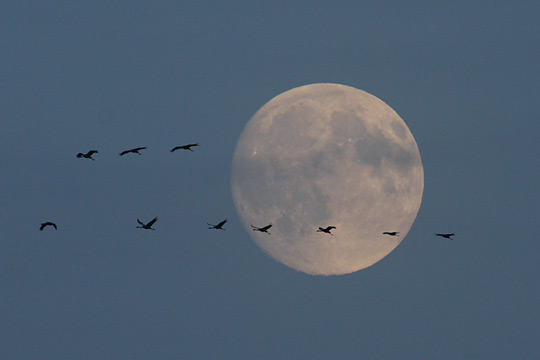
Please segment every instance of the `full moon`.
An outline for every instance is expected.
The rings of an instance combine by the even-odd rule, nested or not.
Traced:
[[[352,87],[336,84],[323,83],[302,86],[285,92],[273,98],[254,114],[240,136],[233,158],[231,177],[231,189],[235,205],[244,227],[255,243],[274,259],[294,269],[313,275],[337,275],[351,273],[373,265],[394,250],[406,236],[416,217],[421,203],[423,191],[423,168],[419,151],[415,140],[406,124],[392,108],[373,95]],[[253,230],[252,226],[262,227],[271,224],[269,234]],[[329,226],[336,226],[330,233],[316,231]],[[397,232],[395,237],[382,232]]]

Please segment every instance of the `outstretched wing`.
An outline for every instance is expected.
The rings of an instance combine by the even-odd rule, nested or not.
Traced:
[[[141,226],[145,226],[146,225],[137,218],[138,225],[139,223]]]
[[[95,153],[99,153],[98,152],[97,150],[91,150],[85,155],[90,156],[91,156]]]
[[[48,225],[46,223],[42,223],[39,229],[40,231],[44,231],[42,230]]]
[[[328,231],[333,230],[331,229],[336,229],[336,227],[334,226],[329,226],[325,229]]]
[[[156,217],[150,221],[147,225],[149,227],[150,227],[159,219]]]
[[[272,227],[272,224],[270,224],[261,228],[259,229],[262,231],[266,231]]]
[[[181,146],[177,146],[173,148],[169,151],[172,152],[173,152],[182,148]]]
[[[198,146],[198,143],[192,143],[194,144],[189,144],[184,146],[189,149],[190,148],[196,146]]]
[[[217,227],[222,227],[226,222],[227,224],[227,219],[226,219],[222,221],[215,226]]]
[[[125,155],[126,154],[131,152],[131,150],[124,150],[126,151],[122,151],[122,152],[118,154],[121,156]]]
[[[57,229],[57,225],[54,223],[50,223],[50,225],[52,225],[55,229],[56,231]]]
[[[138,147],[131,150],[131,151],[135,152],[137,151],[146,149],[146,147]]]

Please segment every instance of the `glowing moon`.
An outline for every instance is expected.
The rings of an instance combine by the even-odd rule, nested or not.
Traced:
[[[423,168],[417,144],[407,126],[394,110],[377,98],[361,90],[339,84],[312,84],[292,89],[274,97],[251,118],[240,137],[233,158],[231,184],[234,202],[245,228],[257,245],[277,261],[302,272],[317,275],[333,275],[350,273],[370,266],[382,259],[400,244],[414,222],[420,206],[423,192]],[[272,223],[271,235],[251,230],[251,224],[261,227]],[[336,226],[332,235],[316,231],[319,227]],[[385,231],[398,231],[400,236],[383,235]]]

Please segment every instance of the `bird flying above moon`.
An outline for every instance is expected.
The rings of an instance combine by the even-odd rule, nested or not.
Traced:
[[[385,231],[387,232],[383,232],[382,234],[392,236],[399,236],[400,232],[394,232],[396,231],[391,232]]]

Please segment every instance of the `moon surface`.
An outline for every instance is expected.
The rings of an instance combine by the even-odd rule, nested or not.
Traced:
[[[263,106],[248,122],[239,139],[233,158],[231,177],[231,189],[235,205],[244,227],[256,244],[274,259],[294,269],[313,275],[337,275],[351,273],[373,265],[394,250],[406,236],[416,217],[421,203],[424,183],[422,162],[416,142],[406,124],[393,109],[376,97],[361,90],[339,84],[321,83],[298,87],[276,96]],[[268,234],[254,231],[251,226],[261,227],[272,224]],[[335,226],[331,234],[317,231],[318,227]],[[399,232],[398,236],[383,235],[394,231]]]

